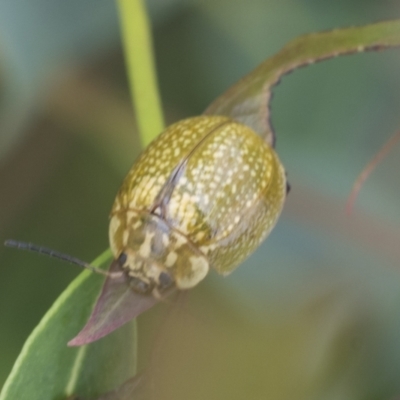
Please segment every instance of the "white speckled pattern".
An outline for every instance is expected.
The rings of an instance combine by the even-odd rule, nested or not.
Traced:
[[[168,226],[157,244],[163,246],[162,267],[172,274],[174,280],[182,289],[192,287],[204,278],[209,265],[222,274],[229,273],[258,246],[274,226],[283,206],[286,194],[286,183],[285,172],[274,150],[249,128],[226,117],[216,116],[202,116],[184,120],[170,126],[145,150],[128,174],[115,200],[110,227],[110,241],[115,257],[126,250],[131,237],[136,235],[135,227],[143,231],[143,226],[138,221],[137,213],[155,215]],[[138,244],[140,258],[156,259],[152,254],[153,230],[142,234],[143,242]],[[183,245],[191,249],[177,250]],[[146,271],[141,271],[141,280]],[[180,260],[184,255],[187,260]]]

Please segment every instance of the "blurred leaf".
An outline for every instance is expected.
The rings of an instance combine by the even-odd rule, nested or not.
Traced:
[[[96,396],[114,388],[136,373],[136,326],[134,322],[127,325],[114,334],[95,344],[75,349],[67,347],[67,341],[74,336],[86,320],[100,289],[103,280],[101,276],[85,271],[75,279],[53,305],[33,332],[26,342],[0,395],[0,400],[9,400],[13,399],[46,400],[62,399],[73,394],[81,396]],[[92,264],[97,265],[103,264],[111,257],[107,251]]]
[[[300,67],[304,66],[333,57],[371,50],[377,50],[389,47],[400,46],[400,20],[394,20],[365,26],[342,29],[337,29],[332,31],[305,35],[295,39],[289,43],[273,57],[269,58],[248,75],[243,78],[215,101],[206,109],[205,114],[228,115],[248,126],[265,138],[270,144],[274,144],[275,136],[270,121],[270,112],[269,105],[271,98],[271,88],[278,83],[282,76]]]

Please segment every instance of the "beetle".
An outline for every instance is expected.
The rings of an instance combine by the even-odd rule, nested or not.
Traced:
[[[285,171],[274,149],[250,128],[226,116],[201,116],[182,120],[170,126],[143,152],[126,177],[112,207],[109,232],[110,244],[114,257],[129,276],[132,289],[140,293],[151,293],[158,298],[163,290],[173,285],[182,290],[194,287],[206,276],[211,267],[221,274],[227,275],[234,269],[259,245],[272,229],[281,213],[286,195],[286,180]]]

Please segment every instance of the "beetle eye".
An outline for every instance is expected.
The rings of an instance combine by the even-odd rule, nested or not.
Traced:
[[[124,254],[123,251],[119,256],[117,260],[118,264],[122,267],[124,266],[127,260],[127,256],[125,252]]]
[[[171,277],[168,273],[164,272],[161,272],[159,276],[159,284],[162,289],[169,287],[173,282],[172,278]]]
[[[149,292],[150,288],[150,285],[147,283],[138,278],[134,277],[132,277],[130,281],[130,285],[134,291],[141,294],[145,294]]]

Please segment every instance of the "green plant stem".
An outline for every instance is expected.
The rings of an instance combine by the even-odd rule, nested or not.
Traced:
[[[151,34],[143,0],[118,0],[119,11],[121,28],[129,82],[138,126],[142,143],[145,148],[163,129],[164,126],[163,117],[156,76],[151,43]]]

